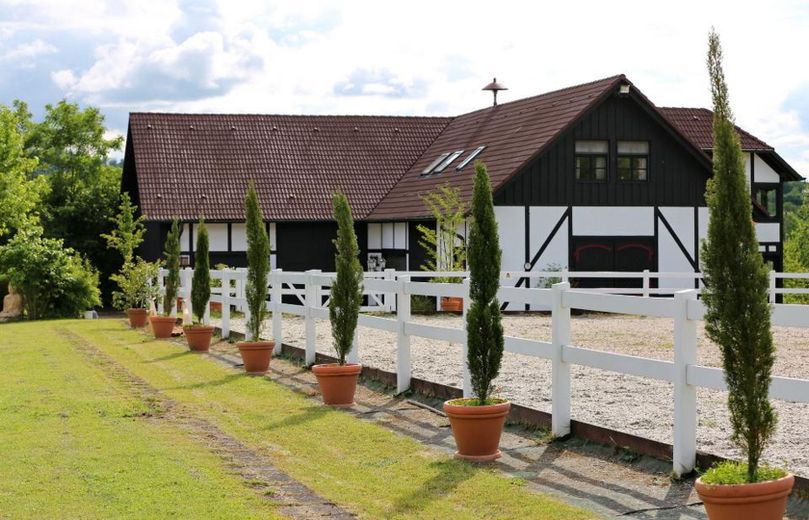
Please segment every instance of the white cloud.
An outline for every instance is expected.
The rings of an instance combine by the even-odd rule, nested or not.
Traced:
[[[40,39],[37,39],[32,41],[20,44],[0,54],[1,59],[11,61],[17,61],[30,60],[38,56],[59,52],[56,47]]]
[[[75,75],[71,70],[67,69],[51,72],[51,78],[54,83],[61,89],[66,91],[72,89],[76,83],[77,79]]]

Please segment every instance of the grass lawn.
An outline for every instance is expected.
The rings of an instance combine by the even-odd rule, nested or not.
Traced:
[[[0,353],[4,354],[0,380],[0,421],[11,426],[10,442],[0,445],[0,516],[12,510],[15,516],[44,516],[55,511],[68,516],[106,516],[128,513],[155,517],[168,516],[180,506],[183,517],[241,517],[273,515],[272,506],[218,465],[217,459],[170,427],[160,428],[159,424],[132,418],[149,404],[131,400],[96,368],[84,363],[59,330],[66,330],[95,346],[169,398],[226,432],[320,495],[365,518],[507,518],[582,519],[596,516],[525,488],[519,479],[507,479],[491,470],[475,467],[428,449],[416,441],[336,410],[331,410],[270,380],[244,376],[201,356],[188,353],[183,344],[152,340],[142,333],[129,331],[117,320],[26,323],[0,326]],[[63,491],[56,497],[47,488],[53,482]]]

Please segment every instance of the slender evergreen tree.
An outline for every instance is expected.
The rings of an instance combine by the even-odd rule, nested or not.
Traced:
[[[729,391],[728,404],[732,429],[732,440],[747,456],[748,481],[754,482],[762,453],[776,426],[776,415],[769,402],[768,394],[774,357],[774,349],[770,327],[770,307],[768,301],[768,276],[759,248],[752,219],[752,205],[744,169],[743,156],[728,98],[728,91],[722,68],[722,52],[719,37],[713,30],[709,36],[708,66],[713,100],[713,178],[708,182],[707,196],[710,215],[707,240],[702,249],[706,286],[702,296],[707,308],[705,317],[707,336],[721,348],[726,381]]]
[[[195,267],[192,280],[192,291],[191,296],[193,310],[200,324],[203,320],[210,297],[211,288],[209,254],[209,238],[207,229],[204,223],[204,219],[200,216],[197,232],[197,236],[195,254]]]
[[[245,287],[245,294],[250,314],[247,324],[247,329],[251,336],[251,341],[259,341],[264,321],[267,315],[266,302],[268,278],[270,267],[270,245],[254,182],[251,179],[245,201],[247,237],[248,247],[247,255],[248,265],[247,281]]]
[[[115,224],[115,228],[108,234],[99,235],[107,241],[107,247],[119,251],[123,258],[125,266],[133,261],[135,251],[143,241],[145,233],[145,227],[143,223],[144,216],[135,217],[138,207],[132,204],[128,192],[123,192],[120,197],[119,212],[109,220]]]
[[[165,283],[165,291],[163,303],[164,315],[169,317],[177,297],[179,286],[180,229],[178,220],[174,218],[170,231],[167,236],[164,247],[164,255],[166,268],[168,271]]]
[[[479,406],[488,404],[492,389],[492,381],[499,373],[504,347],[504,337],[501,319],[500,303],[497,298],[501,263],[501,250],[499,244],[497,223],[495,218],[490,180],[485,165],[478,161],[475,166],[475,176],[473,196],[471,209],[472,217],[468,248],[468,260],[470,275],[470,298],[472,302],[466,316],[468,354],[467,361],[471,377],[472,388]]]
[[[363,289],[362,282],[363,271],[359,259],[359,249],[351,209],[347,198],[342,192],[336,192],[333,196],[333,212],[338,225],[337,237],[335,241],[336,251],[335,259],[336,269],[336,278],[331,288],[329,306],[329,315],[334,345],[340,365],[345,365],[346,357],[351,350],[354,334],[357,326],[359,311],[361,306]]]

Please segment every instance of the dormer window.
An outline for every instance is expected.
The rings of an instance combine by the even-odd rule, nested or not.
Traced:
[[[617,146],[617,176],[619,181],[646,181],[648,177],[649,143],[645,141],[618,141]]]
[[[576,179],[580,181],[606,182],[607,178],[608,146],[608,141],[583,140],[575,142],[576,166]]]

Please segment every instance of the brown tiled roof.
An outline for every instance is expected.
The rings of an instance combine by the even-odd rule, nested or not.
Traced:
[[[331,194],[341,188],[347,195],[357,218],[366,217],[444,128],[452,118],[416,117],[240,115],[199,114],[131,113],[128,133],[134,155],[141,210],[148,220],[195,219],[202,213],[208,220],[240,220],[244,218],[243,199],[249,178],[255,179],[265,217],[269,220],[326,220],[332,218]]]
[[[700,148],[704,150],[712,150],[713,142],[712,128],[713,118],[713,111],[702,108],[660,107],[657,109],[684,135]],[[770,151],[774,148],[737,126],[737,130],[743,149],[749,151]]]
[[[486,164],[494,191],[559,134],[605,95],[613,91],[619,83],[627,79],[620,75],[480,110],[454,118],[374,210],[368,219],[388,220],[393,219],[423,217],[429,215],[418,195],[428,192],[438,186],[448,182],[458,187],[464,200],[470,200],[473,183],[473,163],[458,171],[454,169],[469,152],[480,146],[487,146],[477,158]],[[421,172],[441,154],[464,149],[460,158],[439,174],[422,176]]]

